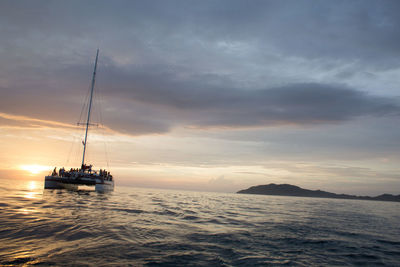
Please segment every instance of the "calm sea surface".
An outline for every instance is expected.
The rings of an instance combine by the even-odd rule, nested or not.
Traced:
[[[43,184],[36,181],[14,181],[0,180],[0,265],[33,265],[142,266],[307,266],[313,265],[330,266],[368,265],[373,266],[400,266],[400,203],[346,200],[263,196],[211,193],[116,187],[115,192],[104,194],[88,191],[42,190]]]

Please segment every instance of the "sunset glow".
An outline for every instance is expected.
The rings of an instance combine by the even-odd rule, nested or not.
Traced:
[[[35,164],[31,164],[29,165],[21,165],[19,168],[22,170],[29,172],[31,174],[39,174],[40,172],[49,171],[51,170],[51,167],[42,165]]]

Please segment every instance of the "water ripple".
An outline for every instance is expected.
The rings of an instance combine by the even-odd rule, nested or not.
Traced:
[[[399,220],[400,208],[398,203],[319,199],[190,192],[129,188],[117,188],[115,192],[108,194],[101,194],[91,191],[42,190],[41,184],[35,189],[20,188],[0,185],[2,192],[0,199],[0,265],[11,266],[19,265],[104,266],[110,265],[119,266],[294,266],[327,265],[331,266],[364,265],[400,266],[400,224]]]

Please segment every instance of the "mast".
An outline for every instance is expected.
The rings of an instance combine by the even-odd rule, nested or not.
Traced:
[[[87,144],[87,140],[88,130],[90,122],[90,118],[92,102],[94,88],[95,84],[95,80],[97,65],[99,50],[98,48],[97,50],[95,62],[93,74],[91,84],[91,90],[89,103],[87,120],[86,124],[85,139],[83,145],[84,145],[82,163],[82,168],[83,168],[85,161],[85,156]]]

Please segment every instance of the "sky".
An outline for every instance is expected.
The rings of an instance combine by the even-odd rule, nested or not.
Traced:
[[[26,177],[40,179],[55,167],[79,167],[81,162],[83,130],[75,124],[83,120],[85,111],[82,107],[88,94],[96,51],[100,49],[94,101],[93,120],[101,126],[89,129],[88,161],[96,167],[110,169],[118,185],[224,192],[234,192],[254,185],[274,183],[288,183],[306,188],[363,195],[400,194],[400,1],[341,0],[333,1],[312,0],[286,1],[191,1],[10,1],[2,0],[0,4],[0,177],[11,180]]]

